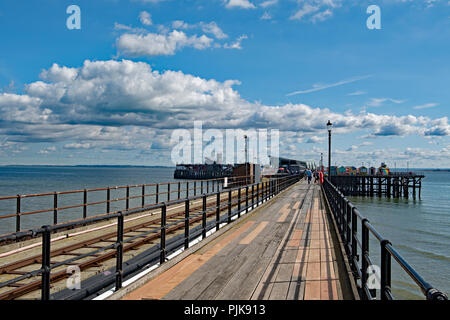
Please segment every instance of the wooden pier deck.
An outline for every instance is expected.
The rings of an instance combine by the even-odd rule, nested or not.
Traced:
[[[188,299],[193,300],[328,300],[355,299],[355,293],[342,256],[339,242],[336,237],[333,220],[325,209],[324,203],[319,185],[309,185],[304,181],[300,181],[264,205],[242,217],[225,230],[219,231],[217,236],[210,240],[205,240],[190,249],[190,253],[171,266],[162,266],[148,275],[140,287],[130,289],[124,288],[110,298],[116,299],[133,300],[161,299],[166,300]]]

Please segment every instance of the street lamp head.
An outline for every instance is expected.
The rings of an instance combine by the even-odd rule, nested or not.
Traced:
[[[328,120],[327,127],[328,131],[331,132],[332,128],[332,122],[331,124],[330,120]]]

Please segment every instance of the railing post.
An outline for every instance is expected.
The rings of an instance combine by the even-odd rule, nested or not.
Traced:
[[[207,180],[207,187],[206,185],[207,189],[207,193],[206,191],[207,195],[209,192],[209,180]]]
[[[129,186],[127,184],[126,191],[126,210],[130,209],[129,208],[129,204],[130,190]]]
[[[186,199],[185,202],[185,223],[184,238],[185,236],[184,248],[187,249],[189,248],[189,219],[190,207],[190,203],[189,199]]]
[[[106,211],[109,215],[110,211],[110,187],[108,187],[107,190],[107,196]]]
[[[156,191],[155,189],[156,198],[155,202],[156,204],[159,203],[159,184],[156,184]]]
[[[254,192],[255,187],[254,189],[254,183],[252,186],[252,200],[251,198],[252,202],[252,211],[254,208],[254,196],[255,190]]]
[[[122,213],[123,212],[119,212],[117,224],[117,229],[116,252],[116,274],[115,289],[116,291],[122,288],[123,274],[123,244],[124,222],[124,217]]]
[[[387,296],[388,290],[390,293],[391,289],[391,257],[389,253],[386,248],[387,243],[388,244],[392,244],[388,240],[384,240],[380,242],[381,248],[381,277],[380,282],[381,286],[380,291],[381,300],[388,300]]]
[[[352,240],[351,237],[351,229],[350,225],[352,217],[352,213],[350,205],[350,202],[347,198],[346,201],[345,205],[346,209],[346,251],[349,252],[350,245]]]
[[[196,196],[197,187],[196,186],[196,181],[194,181],[194,196]]]
[[[87,215],[87,191],[88,190],[84,189],[83,196],[83,219],[86,219]]]
[[[256,200],[256,204],[258,208],[259,205],[259,182],[256,186],[257,191]]]
[[[203,179],[202,181],[201,179],[201,194],[203,194],[204,186],[203,188],[204,183]]]
[[[231,188],[228,193],[228,223],[231,223],[231,197],[232,195]]]
[[[368,219],[363,219],[362,222],[362,233],[361,237],[362,241],[361,267],[361,275],[362,275],[361,279],[362,291],[364,295],[368,298],[366,292],[365,288],[367,284],[368,277],[367,273],[368,265],[366,257],[369,253],[369,232],[365,222],[369,222]]]
[[[163,205],[161,209],[161,227],[160,246],[160,264],[162,264],[165,262],[166,252],[166,213],[167,207],[166,203],[163,203]]]
[[[206,238],[206,219],[207,221],[206,212],[207,197],[205,193],[203,196],[202,217],[202,239]]]
[[[178,201],[180,198],[181,193],[180,195],[181,189],[181,182],[178,182],[178,195],[177,193],[178,197]]]
[[[249,188],[247,184],[246,189],[246,213],[248,213],[249,199]]]
[[[352,265],[354,269],[355,270],[356,270],[356,266],[355,259],[358,260],[357,247],[357,225],[358,227],[357,221],[356,208],[354,207],[353,206],[351,210],[352,214],[352,229],[351,231],[352,235],[351,242],[351,246]]]
[[[240,218],[241,214],[241,187],[238,187],[238,209],[237,207],[238,213],[238,218]]]
[[[143,208],[145,205],[145,185],[142,185],[142,200],[141,204]]]
[[[16,232],[19,232],[21,227],[21,221],[20,217],[21,211],[21,195],[17,195],[16,210]]]
[[[189,198],[189,182],[186,182],[186,198]]]
[[[170,183],[168,183],[167,186],[167,202],[171,201],[170,200],[170,196],[171,190],[170,192],[171,187],[170,189]]]
[[[49,226],[43,226],[44,231],[42,235],[42,263],[41,296],[41,300],[50,300],[50,289],[51,261],[50,262],[51,256],[51,234]]]
[[[53,202],[54,207],[53,218],[53,223],[56,224],[58,223],[58,217],[57,219],[58,211],[58,193],[56,192],[54,192],[54,204]]]
[[[220,228],[220,195],[220,191],[218,191],[216,197],[216,230],[217,232]]]

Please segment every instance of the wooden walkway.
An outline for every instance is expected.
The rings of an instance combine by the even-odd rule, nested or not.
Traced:
[[[303,181],[293,186],[265,205],[243,217],[230,229],[179,262],[169,269],[159,274],[140,287],[122,298],[128,300],[152,299],[249,300],[264,300],[268,299],[283,300],[336,300],[350,297],[342,283],[343,279],[338,276],[342,263],[338,263],[331,233],[332,223],[324,209],[319,185],[309,185]]]

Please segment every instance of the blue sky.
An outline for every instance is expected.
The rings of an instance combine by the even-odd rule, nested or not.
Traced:
[[[267,128],[280,130],[280,155],[315,161],[327,150],[325,123],[329,118],[336,126],[333,141],[333,162],[342,165],[376,164],[385,160],[390,166],[405,167],[408,161],[411,167],[450,167],[450,127],[448,122],[450,94],[450,2],[446,0],[388,0],[368,1],[336,0],[196,0],[186,1],[164,0],[103,0],[89,1],[0,1],[0,32],[2,43],[0,54],[0,164],[170,164],[171,134],[174,129],[192,129],[194,120],[204,120],[204,128],[235,129]],[[81,30],[68,30],[66,8],[73,3],[81,8]],[[369,30],[366,25],[368,6],[374,4],[381,8],[381,30]]]

